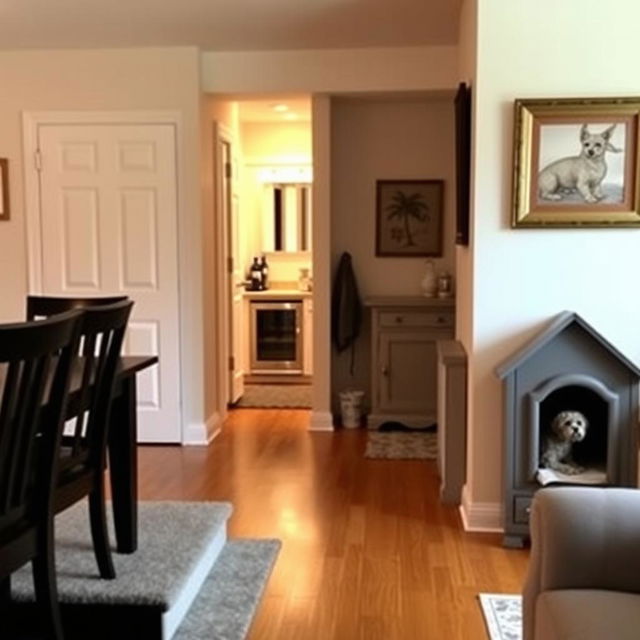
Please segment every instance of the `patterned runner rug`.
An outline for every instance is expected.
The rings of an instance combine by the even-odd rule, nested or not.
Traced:
[[[487,629],[491,640],[522,640],[522,599],[520,595],[513,595],[480,593],[479,598]]]
[[[311,385],[275,384],[271,385],[263,384],[257,385],[245,385],[245,390],[243,395],[235,406],[242,408],[298,408],[311,409]]]
[[[388,432],[372,431],[368,433],[365,458],[394,459],[437,459],[437,434],[433,432]]]

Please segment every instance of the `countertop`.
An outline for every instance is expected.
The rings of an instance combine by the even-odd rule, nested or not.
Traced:
[[[248,299],[252,300],[275,299],[280,300],[303,299],[312,297],[312,292],[295,289],[288,289],[272,288],[262,291],[255,291],[245,290],[243,296]]]
[[[422,307],[440,309],[455,309],[455,297],[442,298],[421,296],[371,296],[365,298],[364,305],[371,307]]]

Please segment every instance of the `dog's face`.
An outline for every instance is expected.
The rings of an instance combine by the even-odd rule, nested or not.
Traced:
[[[616,125],[615,124],[598,134],[589,133],[587,124],[583,124],[581,129],[580,136],[580,140],[582,148],[582,155],[590,159],[602,158],[607,150],[611,151],[614,150],[610,142],[611,136]]]
[[[583,440],[586,435],[588,427],[588,422],[584,415],[576,411],[562,411],[552,420],[552,427],[553,431],[560,440],[567,442],[579,442]]]

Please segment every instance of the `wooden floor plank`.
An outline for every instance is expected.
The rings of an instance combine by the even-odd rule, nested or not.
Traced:
[[[487,638],[476,596],[481,591],[513,593],[521,589],[529,552],[502,548],[498,534],[470,534],[463,532],[457,508],[438,503],[439,479],[434,461],[369,460],[363,457],[367,433],[362,429],[313,434],[307,431],[308,411],[243,409],[232,411],[219,437],[208,447],[176,447],[144,446],[139,448],[140,499],[227,500],[235,505],[228,532],[231,537],[279,537],[284,543],[251,630],[249,640],[479,640]]]

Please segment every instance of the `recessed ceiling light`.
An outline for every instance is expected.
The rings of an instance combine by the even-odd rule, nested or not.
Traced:
[[[297,120],[299,116],[297,115],[299,114],[292,112],[290,112],[283,115],[284,119],[289,120]]]
[[[285,112],[289,110],[289,109],[288,105],[280,103],[281,104],[276,104],[271,107],[274,111],[279,112]]]

